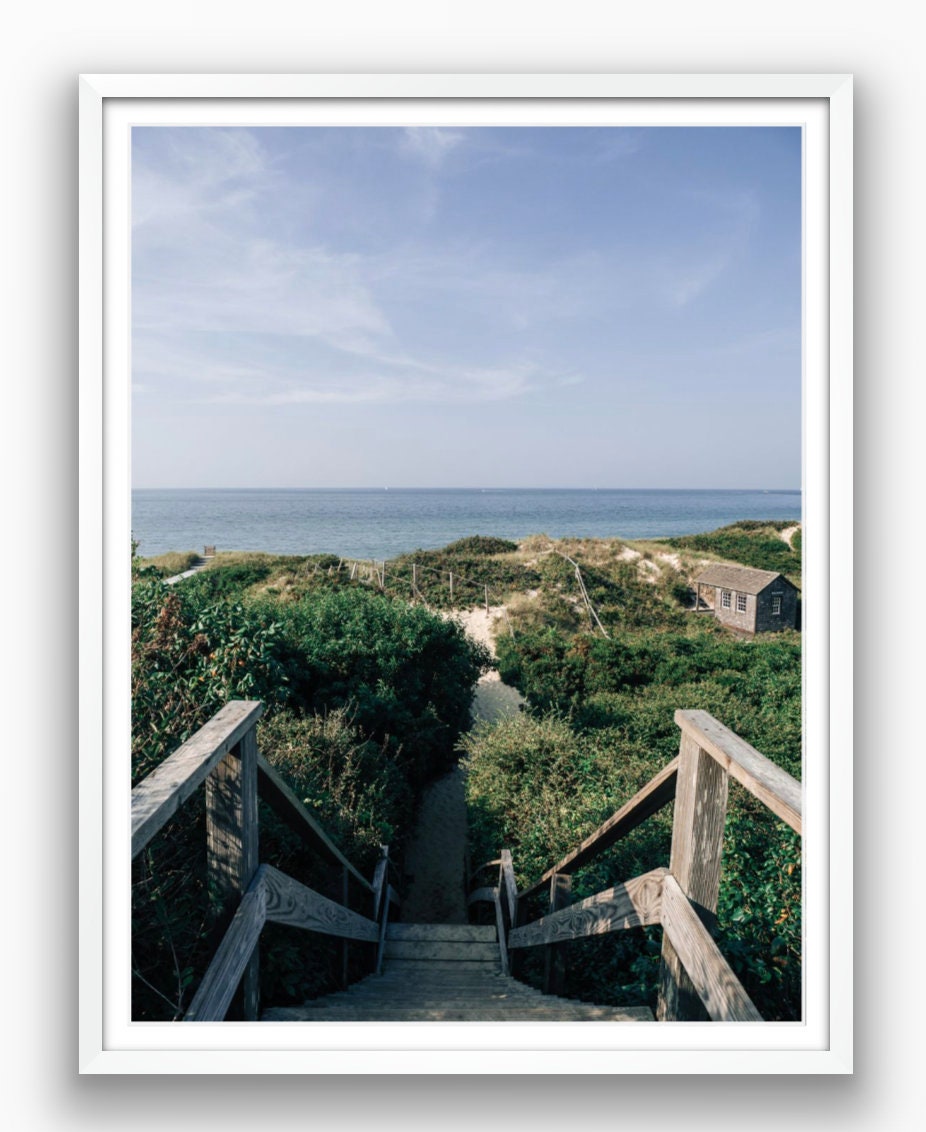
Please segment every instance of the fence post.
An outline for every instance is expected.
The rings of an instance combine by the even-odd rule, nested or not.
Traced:
[[[715,759],[683,730],[680,743],[680,756],[673,823],[670,871],[709,931],[714,932],[719,889],[723,838],[728,792],[728,775]],[[707,1014],[673,947],[664,933],[656,1020],[663,1021],[707,1020]]]
[[[511,969],[511,950],[508,943],[511,930],[518,924],[518,906],[517,891],[514,882],[512,856],[510,850],[502,849],[500,855],[500,863],[497,896],[497,925],[502,963],[502,974],[509,974]]]
[[[485,605],[487,616],[490,612],[489,601],[488,587],[486,583],[485,588]]]
[[[449,573],[449,582],[450,600],[453,604],[453,596],[454,598],[453,589],[453,573],[451,570]]]
[[[341,986],[345,990],[349,984],[349,941],[345,937],[341,942]],[[345,908],[349,908],[349,873],[346,865],[342,865],[340,870],[341,876],[341,903]]]
[[[207,862],[210,893],[218,905],[216,931],[224,934],[258,866],[257,742],[256,728],[252,726],[239,742],[215,768],[206,781]],[[259,958],[256,948],[243,976],[240,991],[231,1010],[242,1014],[245,1021],[256,1021],[258,1012]]]
[[[543,993],[557,995],[562,994],[565,971],[565,944],[549,944],[544,949]],[[567,906],[571,899],[571,875],[555,873],[551,878],[550,891],[550,913],[555,912]]]

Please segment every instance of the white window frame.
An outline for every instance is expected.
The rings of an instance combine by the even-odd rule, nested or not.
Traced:
[[[777,593],[771,595],[771,616],[781,616],[782,614],[783,594]]]
[[[724,590],[722,588],[720,597],[721,599],[720,603],[722,608],[728,609],[732,609],[732,591]]]
[[[738,593],[736,595],[736,611],[739,613],[743,613],[747,612],[748,602],[746,594]]]

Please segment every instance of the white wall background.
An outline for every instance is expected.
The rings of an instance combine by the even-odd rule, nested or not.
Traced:
[[[3,458],[6,493],[3,577],[5,729],[4,924],[2,977],[4,1109],[16,1129],[359,1127],[379,1117],[417,1127],[568,1125],[775,1129],[908,1129],[923,1117],[914,1044],[923,998],[914,915],[920,885],[915,837],[922,823],[921,723],[916,718],[924,669],[914,641],[923,634],[921,583],[923,512],[913,486],[923,482],[917,395],[921,384],[923,217],[922,43],[913,6],[896,0],[754,4],[713,0],[630,5],[592,0],[509,2],[498,0],[312,3],[168,0],[146,7],[100,0],[67,5],[53,1],[8,9],[4,27],[0,210],[2,265]],[[375,1078],[362,1086],[345,1078],[77,1078],[74,908],[76,657],[76,236],[77,74],[85,73],[314,72],[853,72],[856,84],[856,593],[880,599],[856,604],[857,973],[856,1072],[852,1078],[621,1078]],[[429,1116],[429,1103],[441,1102],[442,1118]]]

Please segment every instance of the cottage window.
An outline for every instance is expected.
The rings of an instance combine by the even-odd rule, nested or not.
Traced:
[[[747,598],[745,594],[741,594],[737,594],[736,604],[737,612],[745,613],[747,609]]]
[[[731,608],[731,591],[721,590],[721,606],[724,608]]]
[[[771,614],[774,616],[780,616],[782,608],[782,595],[778,594],[774,594],[771,598]]]

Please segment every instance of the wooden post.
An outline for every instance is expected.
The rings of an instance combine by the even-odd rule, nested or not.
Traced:
[[[341,983],[342,989],[346,989],[349,984],[349,939],[343,938],[341,948]],[[349,908],[349,874],[346,865],[341,865],[341,902],[344,907]]]
[[[487,616],[490,611],[489,606],[489,602],[488,587],[486,583],[485,588],[485,605]]]
[[[451,570],[449,573],[449,580],[450,600],[453,604],[454,591],[453,593],[453,573]]]
[[[718,762],[684,732],[681,737],[670,863],[670,871],[708,931],[714,932],[719,889],[723,838],[728,792],[728,775]],[[707,1014],[672,945],[664,934],[656,1020],[663,1021],[707,1020]]]
[[[388,890],[389,886],[388,875],[388,846],[380,845],[381,855],[375,867],[372,888],[373,908],[372,919],[380,925],[380,940],[374,949],[372,964],[372,972],[378,975],[380,967],[382,948],[382,939],[385,926],[385,917],[388,906]]]
[[[543,990],[545,994],[562,995],[565,972],[564,944],[552,944],[544,947],[544,963]],[[571,901],[571,875],[554,873],[550,885],[550,913],[555,912],[569,905]]]
[[[210,894],[217,903],[216,931],[223,935],[258,867],[257,744],[256,730],[253,726],[206,779],[207,859]],[[259,959],[256,949],[241,981],[241,991],[231,1009],[241,1012],[245,1021],[256,1021],[258,1011]]]

